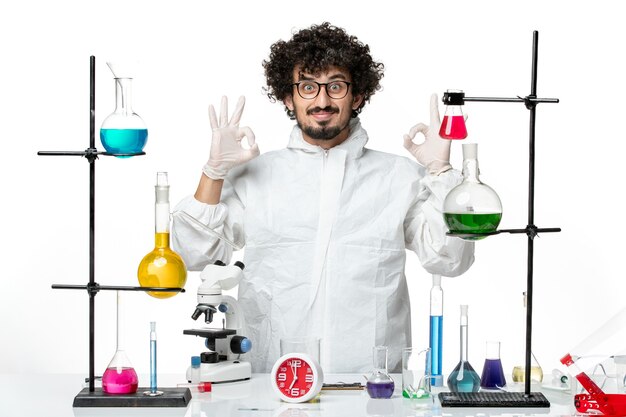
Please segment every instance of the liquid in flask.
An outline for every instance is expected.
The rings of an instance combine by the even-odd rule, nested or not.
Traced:
[[[371,398],[390,398],[393,394],[395,387],[394,381],[387,372],[387,346],[377,346],[373,348],[373,358],[374,370],[367,380],[366,387],[368,394]]]
[[[117,332],[116,351],[112,359],[106,369],[102,377],[102,391],[109,394],[131,394],[136,392],[138,387],[138,377],[136,372],[126,354],[123,347],[123,317],[121,291],[117,291]]]
[[[447,195],[444,201],[444,218],[451,234],[457,234],[465,240],[477,240],[485,238],[480,234],[488,234],[496,231],[502,217],[502,204],[496,192],[490,187],[480,181],[477,154],[477,144],[463,144],[463,182],[452,189]]]
[[[444,139],[465,139],[468,135],[464,116],[461,107],[464,102],[463,100],[464,96],[463,92],[459,90],[447,90],[447,99],[446,108],[439,132],[439,136]]]
[[[144,122],[132,109],[132,78],[115,78],[116,95],[116,104],[115,111],[108,116],[103,122],[100,131],[100,137],[102,144],[106,151],[122,158],[131,156],[138,153],[142,152],[147,142],[148,135],[148,131]]]
[[[500,342],[494,341],[488,341],[486,344],[486,357],[483,368],[480,384],[482,388],[500,389],[506,385],[506,381],[500,356]]]
[[[460,360],[454,369],[450,374],[447,381],[448,388],[453,392],[478,392],[480,388],[480,377],[468,361],[468,305],[461,305],[460,332]]]
[[[170,214],[168,177],[166,172],[158,172],[157,177],[157,183],[155,187],[155,248],[144,257],[139,265],[137,274],[139,282],[142,287],[155,287],[178,288],[184,287],[187,277],[187,270],[182,257],[170,248]],[[156,298],[168,298],[174,296],[178,292],[166,292],[148,291],[148,294]]]

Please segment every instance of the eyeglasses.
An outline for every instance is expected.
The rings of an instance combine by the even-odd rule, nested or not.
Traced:
[[[335,81],[328,83],[320,83],[313,81],[304,81],[292,84],[292,85],[297,87],[298,94],[304,99],[310,100],[315,99],[319,94],[323,85],[328,96],[333,99],[343,99],[348,93],[351,83],[344,81]]]

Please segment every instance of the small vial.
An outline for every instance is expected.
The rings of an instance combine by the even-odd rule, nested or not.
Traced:
[[[201,382],[201,360],[200,356],[192,356],[191,359],[191,381],[189,381],[193,384],[196,384]]]

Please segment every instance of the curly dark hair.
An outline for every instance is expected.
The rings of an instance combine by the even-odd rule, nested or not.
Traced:
[[[322,72],[333,66],[344,68],[348,70],[352,78],[352,89],[353,95],[363,95],[363,100],[360,106],[352,112],[352,117],[356,117],[361,111],[365,104],[376,91],[381,89],[380,81],[384,74],[384,65],[379,62],[375,62],[370,55],[369,46],[362,43],[356,37],[348,35],[343,29],[325,22],[319,25],[313,25],[294,34],[291,40],[287,41],[279,40],[271,46],[269,59],[263,61],[267,85],[264,89],[271,101],[283,100],[293,93],[293,71],[296,66],[301,66],[303,71],[310,73]],[[285,107],[287,113],[291,119],[295,119],[294,113]]]

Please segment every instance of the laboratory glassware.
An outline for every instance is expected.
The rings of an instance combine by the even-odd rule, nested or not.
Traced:
[[[479,180],[479,166],[477,156],[477,144],[471,144],[463,144],[463,182],[452,189],[447,195],[444,201],[444,218],[451,234],[457,234],[461,237],[468,240],[478,240],[485,237],[481,235],[496,231],[502,216],[502,204],[496,192],[490,187]],[[469,234],[478,236],[467,236]]]
[[[429,338],[430,342],[431,374],[432,375],[431,382],[432,386],[438,387],[443,386],[442,367],[442,341],[443,319],[443,291],[441,285],[441,275],[437,274],[432,274],[432,286],[430,292],[430,333]]]
[[[170,248],[170,219],[169,188],[167,172],[158,172],[155,190],[155,248],[143,258],[139,265],[137,274],[140,285],[144,287],[173,287],[180,288],[184,287],[187,277],[186,267],[182,258]],[[148,294],[156,298],[168,298],[174,296],[178,292],[166,292],[148,291]]]
[[[107,152],[115,154],[136,154],[142,152],[146,144],[148,136],[148,131],[143,119],[134,112],[132,108],[132,78],[119,78],[114,78],[115,86],[116,105],[113,113],[106,117],[101,126],[100,133],[100,137],[102,144]],[[118,155],[121,157],[127,157],[133,155]]]
[[[461,305],[460,326],[460,360],[454,369],[450,374],[447,381],[448,388],[453,392],[477,392],[480,387],[480,377],[468,361],[468,305]]]
[[[112,359],[108,365],[102,377],[102,391],[109,394],[131,394],[137,392],[138,382],[138,377],[136,372],[126,354],[123,347],[123,305],[121,291],[116,291],[117,312],[117,331],[116,351]]]
[[[157,390],[157,341],[156,326],[156,322],[150,322],[150,390],[143,393],[144,395],[151,396],[158,396],[163,395],[163,392]]]
[[[388,350],[386,346],[375,346],[373,349],[373,363],[374,367],[373,371],[367,380],[366,387],[368,394],[371,398],[390,398],[393,394],[395,386],[394,382],[388,373],[387,362],[387,356]]]
[[[410,347],[402,349],[402,397],[412,399],[412,406],[416,408],[422,408],[432,406],[433,402],[431,387],[431,369],[430,348],[423,349]]]
[[[481,377],[481,382],[480,384],[482,388],[492,388],[496,389],[504,387],[506,385],[506,381],[500,356],[500,342],[496,341],[486,341],[486,356]]]
[[[199,356],[192,356],[191,358],[191,362],[190,383],[195,384],[201,382],[201,357]]]
[[[190,389],[191,390],[201,393],[207,393],[212,391],[212,383],[210,382],[200,382],[196,383],[183,383],[177,384],[177,387],[186,387]]]
[[[584,413],[590,410],[598,411],[606,415],[619,416],[626,416],[626,394],[606,394],[592,379],[587,372],[591,372],[595,366],[616,354],[620,355],[624,353],[626,346],[626,308],[623,308],[610,319],[588,336],[561,358],[560,362],[568,367],[568,371],[582,386],[589,394],[575,394],[574,401],[577,411]]]
[[[540,365],[536,359],[534,353],[531,352],[531,370],[530,374],[531,382],[540,383],[543,381],[543,371]],[[515,382],[525,382],[525,365],[514,366],[512,373],[512,380]]]
[[[465,139],[468,135],[464,116],[461,107],[464,103],[463,99],[464,95],[463,91],[459,90],[448,90],[444,96],[446,99],[446,108],[439,132],[439,136],[444,139]]]
[[[541,367],[536,359],[535,355],[531,351],[531,357],[530,378],[532,382],[540,383],[543,379],[543,371]],[[525,364],[523,363],[514,366],[512,372],[512,378],[513,382],[525,382]],[[527,302],[526,292],[523,292],[523,318],[520,318],[520,323],[524,322],[526,314]]]

